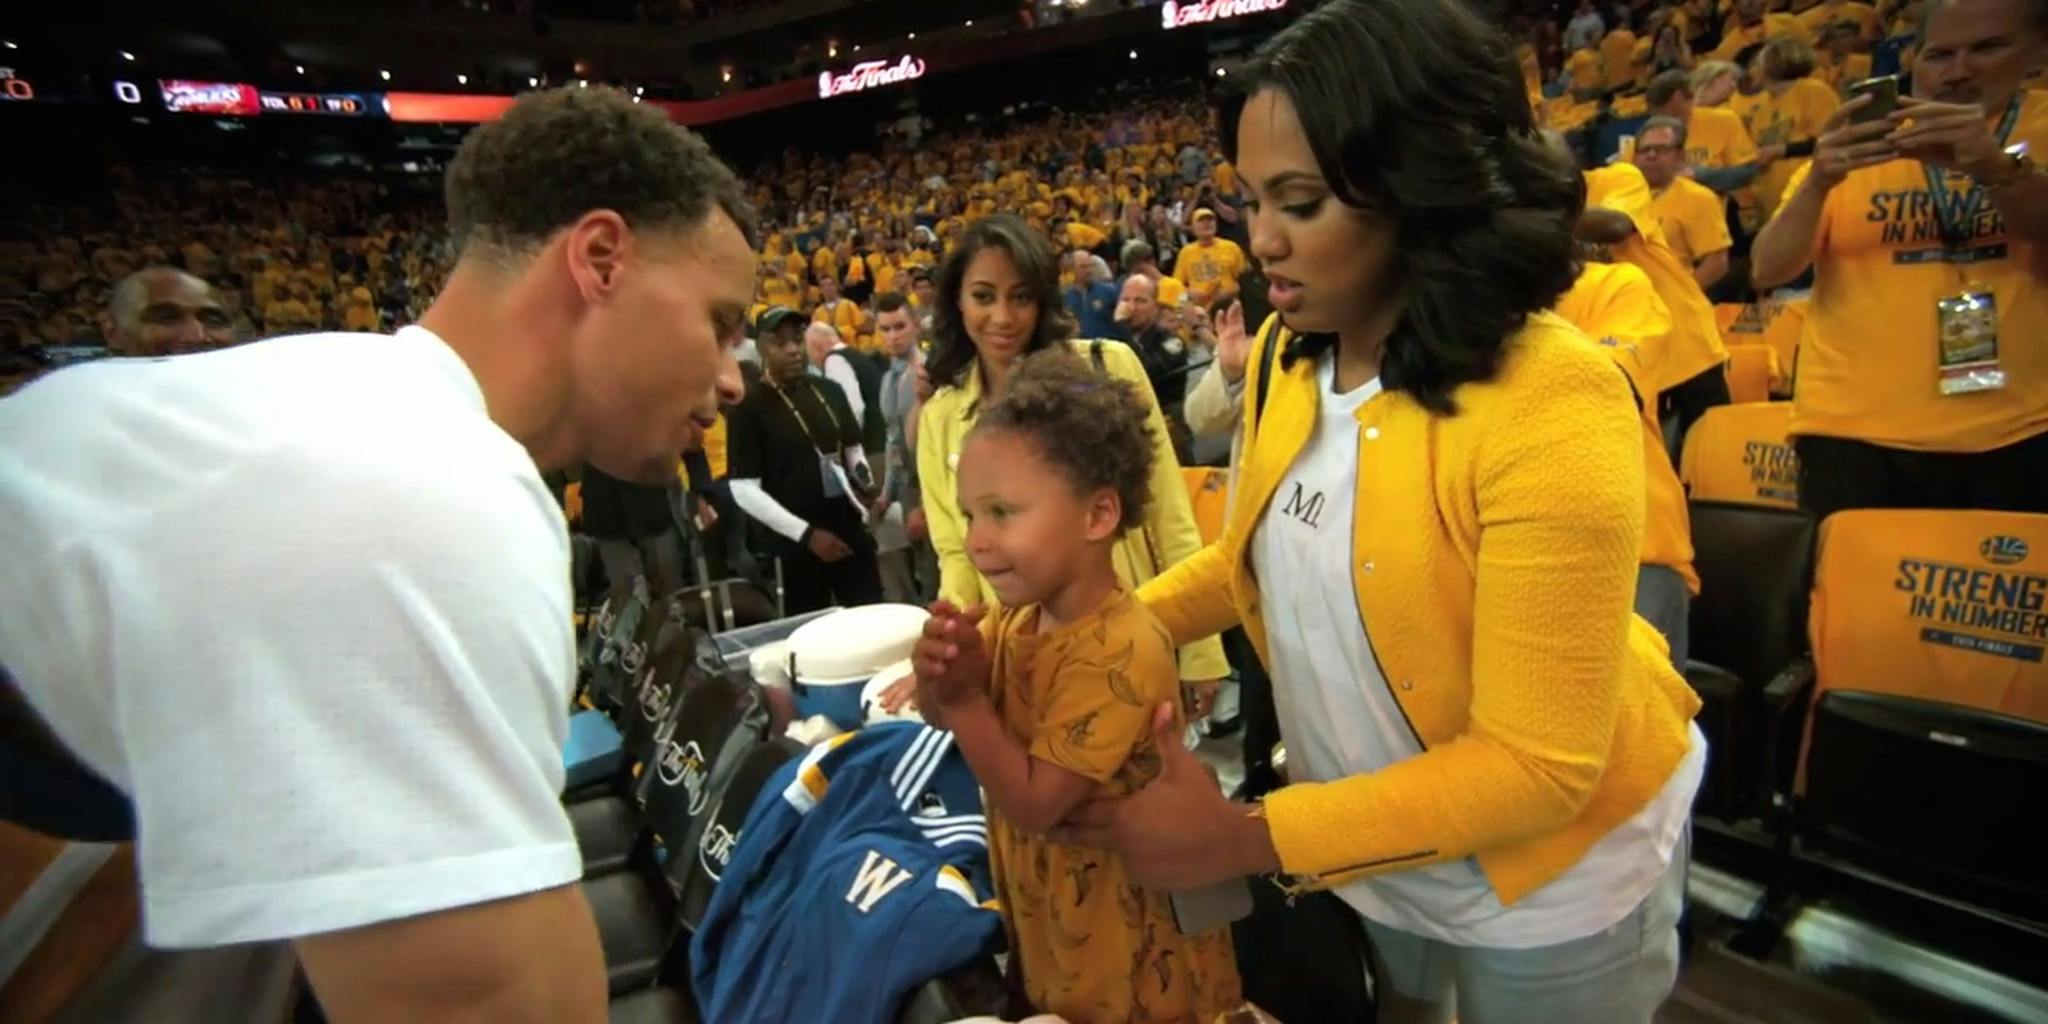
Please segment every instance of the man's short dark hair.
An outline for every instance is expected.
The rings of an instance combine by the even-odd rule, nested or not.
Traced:
[[[933,280],[933,276],[929,268],[925,267],[917,267],[911,273],[911,279],[913,283],[929,283]]]
[[[1673,133],[1672,145],[1683,151],[1687,140],[1687,125],[1676,118],[1665,116],[1654,116],[1646,120],[1638,132],[1639,140],[1654,130],[1668,130]]]
[[[874,312],[879,316],[906,309],[909,303],[906,297],[901,293],[891,291],[877,294],[873,299]]]
[[[1125,245],[1119,255],[1121,266],[1127,272],[1156,259],[1156,252],[1148,242],[1134,240]]]
[[[525,94],[498,120],[479,127],[464,141],[446,176],[445,190],[451,234],[459,252],[469,254],[475,246],[511,255],[529,250],[594,209],[613,209],[635,229],[680,231],[696,227],[716,208],[728,213],[753,243],[753,217],[735,175],[697,135],[673,123],[657,108],[637,103],[614,89],[569,87]]]
[[[1671,69],[1659,74],[1652,79],[1645,90],[1645,98],[1648,106],[1654,109],[1664,107],[1681,94],[1691,95],[1693,91],[1690,72],[1682,69]]]

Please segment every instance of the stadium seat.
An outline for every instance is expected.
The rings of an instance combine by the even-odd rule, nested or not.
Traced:
[[[1769,401],[1783,379],[1775,352],[1769,347],[1759,344],[1730,345],[1727,349],[1729,358],[1724,370],[1732,403],[1748,403]]]
[[[2048,923],[2048,880],[2041,874],[2039,846],[2018,837],[2014,802],[2048,790],[2048,724],[1953,704],[1887,694],[1835,690],[1823,693],[1815,706],[1798,835],[1803,853],[1826,855],[1906,885],[2041,923]]]
[[[670,857],[664,872],[676,883],[680,896],[678,907],[683,928],[694,931],[701,919],[734,845],[739,841],[746,818],[771,777],[788,762],[803,755],[807,747],[793,739],[777,736],[748,750],[738,764],[726,786],[717,795],[700,838],[687,857]]]
[[[671,721],[656,736],[657,751],[641,775],[645,822],[664,852],[662,872],[672,892],[679,892],[709,812],[751,750],[765,740],[768,713],[756,683],[737,674],[707,673],[694,669],[686,672]]]
[[[1773,386],[1774,393],[1789,395],[1795,379],[1799,346],[1803,334],[1809,299],[1768,299],[1746,304],[1719,303],[1715,308],[1717,322],[1725,345],[1731,350],[1744,345],[1762,344],[1774,352],[1781,377]]]
[[[613,1000],[608,1007],[608,1024],[698,1024],[699,1018],[693,1000],[671,988],[659,987],[642,990]]]
[[[1966,510],[1865,510],[1833,514],[1822,527],[1810,630],[1820,690],[1852,690],[1930,700],[2048,724],[2048,559],[2048,515]]]
[[[1799,462],[1789,440],[1790,402],[1761,402],[1719,406],[1708,409],[1687,433],[1680,460],[1680,475],[1692,499],[1796,510]]]
[[[660,612],[637,588],[624,600],[592,662],[587,689],[594,703],[601,709],[616,711],[625,706],[625,690],[644,664],[645,656],[662,620]]]
[[[673,903],[662,886],[649,886],[638,872],[619,871],[582,882],[581,889],[598,927],[610,993],[615,996],[647,988],[655,983],[673,936]]]
[[[582,858],[586,879],[615,872],[627,866],[640,834],[639,818],[629,802],[617,795],[571,803],[567,808]]]
[[[1792,750],[1783,739],[1787,717],[1796,719],[1812,677],[1812,664],[1803,657],[1812,520],[1797,512],[1697,499],[1689,504],[1696,567],[1702,591],[1692,604],[1689,618],[1691,658],[1685,674],[1705,703],[1698,719],[1713,751],[1697,805],[1701,813],[1731,821],[1762,812],[1783,783]]]
[[[971,1017],[997,1017],[1004,1014],[1008,997],[1008,989],[1000,970],[992,958],[984,958],[933,979],[918,988],[907,997],[896,1018],[897,1024],[943,1024]]]
[[[565,792],[577,793],[595,785],[600,785],[619,771],[623,757],[623,739],[617,728],[603,711],[588,709],[572,713],[563,752],[565,775]]]

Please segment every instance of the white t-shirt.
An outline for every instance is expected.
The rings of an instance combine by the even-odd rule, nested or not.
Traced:
[[[1290,779],[1326,781],[1379,770],[1424,752],[1381,671],[1361,616],[1349,557],[1331,557],[1353,545],[1361,430],[1355,414],[1381,388],[1378,379],[1344,394],[1333,393],[1333,358],[1325,354],[1318,369],[1320,410],[1313,434],[1284,477],[1252,539],[1253,564],[1262,582],[1263,623],[1268,635],[1276,708],[1287,749]],[[1663,789],[1643,810],[1596,843],[1575,867],[1506,908],[1471,858],[1360,879],[1335,891],[1358,912],[1377,923],[1456,945],[1527,949],[1591,935],[1623,918],[1656,886],[1683,831],[1704,764],[1705,739],[1693,728],[1691,750]]]
[[[482,393],[464,363],[434,334],[413,326],[394,335],[313,334],[169,360],[115,360],[59,371],[0,403],[0,659],[59,738],[136,802],[146,937],[155,947],[201,947],[322,933],[551,888],[580,877],[580,857],[558,797],[574,663],[568,544],[563,519],[525,450],[488,418]]]

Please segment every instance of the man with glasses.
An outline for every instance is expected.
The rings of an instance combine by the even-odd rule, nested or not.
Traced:
[[[1686,126],[1675,118],[1655,117],[1646,122],[1638,137],[1633,160],[1654,192],[1652,207],[1672,253],[1690,269],[1702,290],[1712,290],[1728,273],[1732,242],[1720,197],[1687,175]]]

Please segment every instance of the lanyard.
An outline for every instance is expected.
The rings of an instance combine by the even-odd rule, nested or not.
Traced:
[[[812,447],[822,453],[829,453],[837,450],[837,445],[830,448],[820,444],[802,413],[781,387],[770,383],[768,387],[778,395],[795,418]],[[831,418],[834,427],[843,437],[846,430],[827,400],[818,394],[816,382],[806,373],[802,378]]]
[[[1953,216],[1951,208],[1945,170],[1923,163],[1923,170],[1928,186],[1938,230],[1946,250],[1952,252],[1958,249],[1965,236],[1965,225],[1961,216]],[[2021,108],[2021,94],[2016,93],[2011,99],[1998,127],[1995,144],[2003,149],[2016,123]]]

